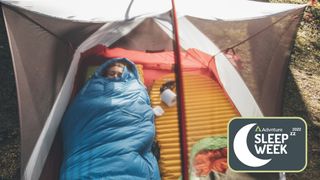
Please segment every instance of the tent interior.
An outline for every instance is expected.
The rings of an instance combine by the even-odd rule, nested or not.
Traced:
[[[164,84],[177,79],[175,59],[178,50],[181,57],[182,74],[185,101],[188,150],[189,156],[193,145],[203,138],[213,136],[225,136],[227,132],[227,123],[231,118],[239,116],[281,116],[283,84],[286,76],[287,66],[293,39],[295,35],[300,18],[305,6],[301,5],[264,3],[242,0],[237,3],[248,3],[245,9],[236,3],[216,2],[205,1],[201,4],[197,4],[177,2],[177,11],[181,12],[177,18],[180,46],[176,44],[170,2],[167,9],[162,6],[157,10],[144,0],[145,7],[152,7],[149,13],[137,8],[142,2],[126,1],[126,5],[115,3],[115,10],[119,5],[119,18],[112,15],[106,19],[95,17],[88,12],[87,17],[77,17],[77,15],[64,14],[59,3],[46,5],[35,1],[28,4],[19,1],[15,2],[2,1],[2,7],[12,54],[18,94],[22,149],[21,150],[23,179],[58,179],[61,160],[63,156],[59,126],[63,114],[69,103],[90,75],[94,68],[110,58],[125,57],[133,61],[139,68],[140,76],[149,92],[152,106],[161,106],[165,113],[155,118],[156,138],[160,151],[159,166],[164,179],[177,179],[181,175],[179,137],[179,127],[177,106],[167,107],[160,99],[160,89]],[[212,9],[203,7],[212,7],[218,14],[211,15]],[[52,5],[53,11],[42,12]],[[204,11],[195,11],[197,8]],[[88,9],[93,8],[88,4]],[[248,6],[251,10],[247,11]]]
[[[177,106],[171,107],[160,101],[160,90],[162,86],[168,82],[175,81],[174,71],[172,71],[174,63],[174,56],[172,51],[155,52],[147,52],[122,49],[123,48],[109,48],[99,45],[82,54],[84,58],[80,60],[79,66],[73,91],[73,95],[77,94],[79,88],[81,88],[85,80],[92,74],[92,70],[109,58],[119,58],[124,57],[130,59],[138,65],[140,70],[140,76],[147,87],[153,107],[160,106],[165,112],[165,114],[156,118],[156,127],[157,135],[156,140],[158,144],[159,160],[162,176],[165,179],[177,179],[180,175],[180,154]],[[194,49],[191,49],[182,53],[184,72],[186,115],[187,117],[188,147],[189,153],[194,144],[202,138],[218,135],[225,135],[227,131],[227,124],[230,119],[239,115],[236,109],[226,95],[214,74],[215,69],[206,66],[211,63],[212,57]],[[211,103],[207,103],[209,99]]]

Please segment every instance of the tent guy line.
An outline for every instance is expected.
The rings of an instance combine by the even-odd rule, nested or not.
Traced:
[[[216,57],[215,56],[221,53],[225,53],[226,52],[229,50],[231,50],[243,44],[251,39],[255,37],[266,30],[267,29],[273,26],[282,20],[290,15],[291,16],[292,16],[291,14],[287,14],[285,15],[274,22],[270,24],[258,31],[252,35],[243,40],[242,40],[239,42],[226,48],[221,50],[212,56],[212,57]],[[297,16],[301,13],[299,12],[301,11],[297,10],[293,12],[292,13],[295,18],[298,18],[295,16]]]

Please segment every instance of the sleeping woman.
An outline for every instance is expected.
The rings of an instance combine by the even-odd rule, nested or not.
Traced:
[[[135,64],[126,58],[109,60],[98,68],[92,77],[81,90],[69,106],[63,117],[62,125],[64,154],[63,162],[60,173],[60,179],[126,179],[130,180],[143,179],[160,179],[157,161],[151,151],[152,144],[155,134],[154,117],[148,94],[143,84],[140,80]]]

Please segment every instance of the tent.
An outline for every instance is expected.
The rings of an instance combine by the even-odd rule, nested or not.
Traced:
[[[25,1],[9,1],[1,0],[3,12],[10,44],[16,80],[18,96],[21,133],[21,168],[24,179],[34,179],[50,177],[46,169],[56,169],[54,163],[50,165],[49,161],[54,161],[57,156],[47,156],[56,153],[54,140],[58,135],[58,129],[61,118],[72,96],[80,60],[86,52],[100,44],[106,49],[111,48],[119,48],[131,51],[150,52],[170,52],[173,59],[179,54],[195,48],[194,54],[205,54],[196,57],[212,57],[206,66],[218,81],[226,96],[241,116],[276,116],[281,115],[282,95],[288,60],[292,44],[301,15],[306,5],[267,3],[243,0],[229,0],[175,1],[176,13],[172,14],[172,6],[171,1],[157,0],[135,0],[109,1],[102,0],[82,1],[39,1],[35,0]],[[163,65],[162,61],[154,64],[150,58],[150,64]],[[172,26],[175,18],[177,26]]]

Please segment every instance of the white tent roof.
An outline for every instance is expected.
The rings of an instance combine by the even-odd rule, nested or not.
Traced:
[[[101,22],[112,21],[118,21],[142,17],[148,17],[167,12],[171,9],[171,0],[123,0],[119,1],[97,0],[84,1],[70,0],[14,0],[0,0],[3,3],[29,10],[35,12],[63,19],[67,19],[77,21]],[[200,0],[196,1],[188,0],[176,0],[175,3],[178,16],[185,16],[187,15],[200,18],[215,20],[222,20],[226,21],[251,19],[260,18],[268,15],[298,8],[306,5],[287,4],[267,3],[256,2],[247,0]],[[228,9],[228,14],[224,11]]]

